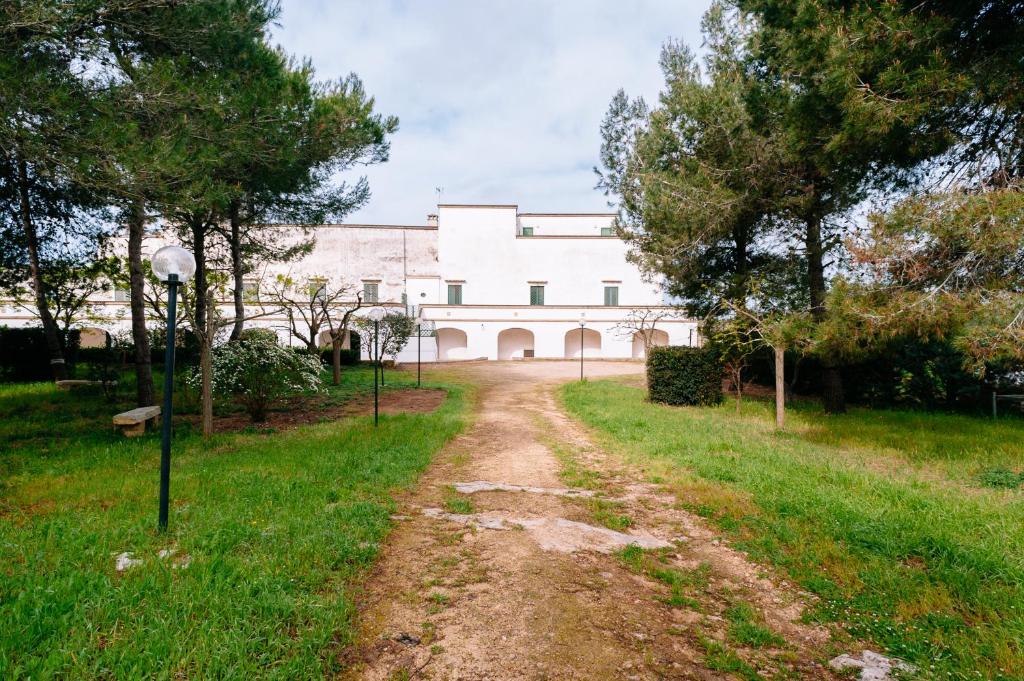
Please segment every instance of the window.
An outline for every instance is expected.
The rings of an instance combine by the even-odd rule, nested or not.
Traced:
[[[309,295],[316,301],[321,303],[325,301],[327,296],[327,288],[328,280],[323,277],[311,277],[308,282],[309,288]]]
[[[376,282],[364,282],[363,291],[363,303],[375,303],[379,302],[378,300],[379,284]]]
[[[258,298],[259,288],[259,284],[258,280],[247,278],[243,279],[243,288],[242,292],[243,300],[248,301],[253,301]]]
[[[604,306],[619,306],[619,286],[604,286]]]
[[[608,237],[615,236],[614,229],[613,227],[601,227],[600,235],[604,237]]]
[[[545,287],[542,285],[530,285],[530,305],[544,305],[544,291]]]
[[[521,230],[521,236],[534,236],[534,227],[530,226],[524,226]]]
[[[115,288],[113,294],[114,292],[114,300],[120,302],[125,302],[130,300],[130,290],[126,288]]]
[[[462,284],[448,284],[448,305],[462,305]]]

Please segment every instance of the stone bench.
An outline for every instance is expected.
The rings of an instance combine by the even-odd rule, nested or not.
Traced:
[[[141,407],[113,416],[113,422],[114,426],[127,437],[137,437],[145,434],[147,421],[158,419],[161,413],[161,408],[158,406],[149,406],[147,407]]]
[[[97,380],[66,379],[56,381],[56,387],[61,390],[70,390],[77,387],[103,386],[105,382]],[[111,381],[106,384],[113,386],[117,386],[117,381]]]

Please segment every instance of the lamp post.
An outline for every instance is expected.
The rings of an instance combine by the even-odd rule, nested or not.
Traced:
[[[372,355],[374,370],[374,424],[376,428],[379,421],[379,397],[378,374],[378,365],[379,349],[378,345],[379,337],[379,324],[384,316],[384,311],[378,307],[372,309],[368,314],[368,318],[373,322],[374,328],[374,335]]]
[[[584,381],[584,331],[586,324],[586,320],[581,317],[579,321],[580,333],[580,381]]]
[[[421,363],[422,341],[422,306],[417,311],[417,388],[421,388]]]
[[[156,252],[151,261],[152,270],[159,280],[168,285],[168,293],[162,417],[159,516],[158,525],[160,532],[165,532],[168,526],[172,412],[175,331],[176,323],[176,306],[178,286],[191,280],[196,268],[194,256],[187,250],[178,246],[165,246]]]

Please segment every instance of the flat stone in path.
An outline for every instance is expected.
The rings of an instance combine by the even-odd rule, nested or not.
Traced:
[[[496,530],[505,530],[524,528],[543,550],[567,553],[585,550],[607,553],[629,546],[638,546],[645,549],[667,548],[673,545],[669,542],[647,534],[633,535],[562,518],[515,518],[499,512],[491,512],[475,514],[453,514],[438,508],[425,508],[422,513],[426,516],[473,527]]]
[[[522,492],[567,497],[594,497],[594,491],[573,489],[515,485],[501,482],[474,481],[472,482],[456,482],[453,486],[459,493],[468,494],[491,491]]]
[[[912,674],[916,671],[915,667],[897,658],[890,658],[869,650],[863,650],[859,659],[845,653],[831,660],[829,664],[834,670],[841,671],[852,668],[861,670],[858,678],[862,681],[892,681],[898,677],[893,675],[893,672],[900,672]]]

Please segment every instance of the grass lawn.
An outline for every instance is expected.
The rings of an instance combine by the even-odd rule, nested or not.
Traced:
[[[445,384],[449,397],[436,413],[384,415],[376,431],[370,415],[279,431],[218,434],[206,441],[187,427],[177,428],[172,465],[170,530],[166,536],[156,533],[159,448],[158,433],[129,441],[111,432],[110,418],[121,406],[54,390],[51,384],[0,385],[0,678],[224,678],[318,678],[337,669],[337,652],[351,638],[354,582],[373,560],[390,525],[394,491],[412,484],[431,458],[464,425],[465,386]],[[372,373],[366,368],[347,368],[344,385],[330,390],[337,401],[372,388]],[[115,555],[130,550],[142,564],[120,573],[115,568]],[[388,388],[410,384],[407,375],[388,372]],[[176,550],[171,560],[157,557],[162,549]],[[173,567],[187,556],[188,567]]]
[[[821,597],[808,614],[809,619],[839,623],[854,635],[919,666],[925,678],[1024,679],[1024,489],[1019,484],[1024,466],[1024,419],[996,421],[963,416],[855,409],[843,416],[826,416],[814,405],[802,404],[789,412],[789,428],[783,433],[773,432],[773,404],[749,400],[738,417],[731,402],[716,408],[676,408],[648,403],[642,390],[613,381],[566,384],[561,394],[568,411],[596,430],[600,444],[643,467],[651,478],[672,488],[685,506],[707,518],[757,561],[775,564],[805,588]]]

